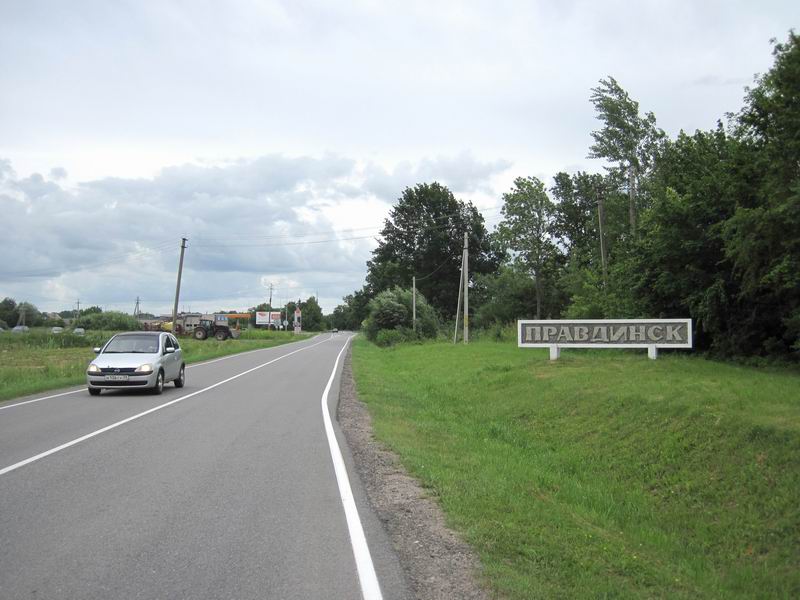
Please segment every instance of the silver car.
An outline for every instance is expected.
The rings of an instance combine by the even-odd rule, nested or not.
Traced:
[[[161,394],[165,383],[172,381],[178,389],[185,385],[185,365],[179,342],[173,335],[163,332],[133,332],[114,335],[102,348],[94,348],[97,357],[91,361],[87,369],[87,387],[91,395],[99,395],[102,389],[123,389],[150,388],[154,394]]]

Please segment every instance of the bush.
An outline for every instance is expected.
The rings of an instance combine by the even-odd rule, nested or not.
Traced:
[[[87,330],[110,330],[125,331],[138,330],[141,328],[139,322],[133,317],[124,313],[113,311],[97,313],[81,316],[75,326],[82,327]]]
[[[374,340],[375,344],[381,347],[390,347],[407,340],[407,335],[405,331],[400,329],[382,329],[384,330],[379,330]]]
[[[379,332],[406,330],[406,334],[384,336],[386,340],[406,341],[410,339],[435,338],[438,330],[438,321],[435,311],[427,302],[423,295],[418,292],[416,302],[416,334],[412,329],[413,302],[412,291],[397,287],[380,293],[369,303],[369,314],[364,323],[364,328],[368,339],[377,343]]]

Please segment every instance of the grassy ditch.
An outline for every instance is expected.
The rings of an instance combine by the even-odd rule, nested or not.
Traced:
[[[53,335],[43,330],[33,330],[25,334],[0,333],[0,401],[52,389],[82,384],[85,380],[85,368],[94,355],[92,348],[103,345],[115,332],[87,332],[85,336],[77,336],[67,333]],[[190,338],[181,338],[180,342],[187,363],[202,361],[230,354],[271,347],[303,339],[311,334],[296,336],[289,332],[275,331],[261,331],[251,339],[228,340],[223,342],[212,339],[201,341]]]
[[[358,391],[374,418],[376,436],[399,454],[405,466],[437,497],[449,521],[479,552],[489,585],[500,598],[728,598],[735,597],[784,598],[800,596],[800,373],[755,369],[665,353],[656,361],[649,361],[643,351],[565,351],[558,362],[547,361],[547,350],[518,349],[514,344],[483,341],[468,346],[434,343],[381,349],[360,339],[353,346],[353,364]]]

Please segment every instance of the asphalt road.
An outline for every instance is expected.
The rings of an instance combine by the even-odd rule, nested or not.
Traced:
[[[371,511],[335,419],[344,348],[349,334],[323,335],[303,342],[228,357],[189,367],[186,388],[176,389],[170,383],[161,397],[127,391],[105,392],[96,398],[83,391],[34,402],[0,405],[0,598],[150,599],[205,598],[348,599],[411,598],[401,567],[377,518]],[[325,405],[334,418],[326,434]],[[334,467],[339,447],[343,458],[338,474]]]

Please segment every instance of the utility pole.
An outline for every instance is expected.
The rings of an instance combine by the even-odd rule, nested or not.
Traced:
[[[26,306],[23,302],[20,308],[18,317],[17,326],[25,326],[26,324]]]
[[[455,323],[454,336],[453,343],[456,344],[457,340],[459,320],[459,316],[461,308],[461,296],[463,287],[462,284],[464,268],[463,259],[463,252],[462,255],[462,263],[460,273],[460,277],[458,287],[458,299],[457,306]]]
[[[416,277],[412,275],[412,330],[416,333]]]
[[[181,282],[184,254],[186,246],[187,238],[181,238],[181,248],[176,288],[175,298],[172,316],[172,326],[174,332],[176,325],[179,299]]]
[[[463,328],[464,326],[463,340],[464,344],[468,344],[469,328],[469,322],[468,311],[469,307],[468,300],[468,235],[465,231],[464,236],[463,265],[464,300],[464,305]]]
[[[77,323],[78,319],[79,321],[80,313],[80,299],[78,298],[76,302],[76,309],[75,322]]]
[[[133,313],[134,318],[138,320],[140,312],[140,298],[137,296]]]
[[[605,245],[604,231],[605,219],[605,209],[603,192],[599,188],[596,190],[597,198],[598,218],[601,258],[601,263],[603,275],[603,284],[605,290],[607,287],[607,257]]]
[[[636,237],[637,231],[637,218],[636,195],[636,178],[637,176],[636,169],[632,161],[630,161],[628,174],[629,176],[629,214],[630,226],[632,237]]]

